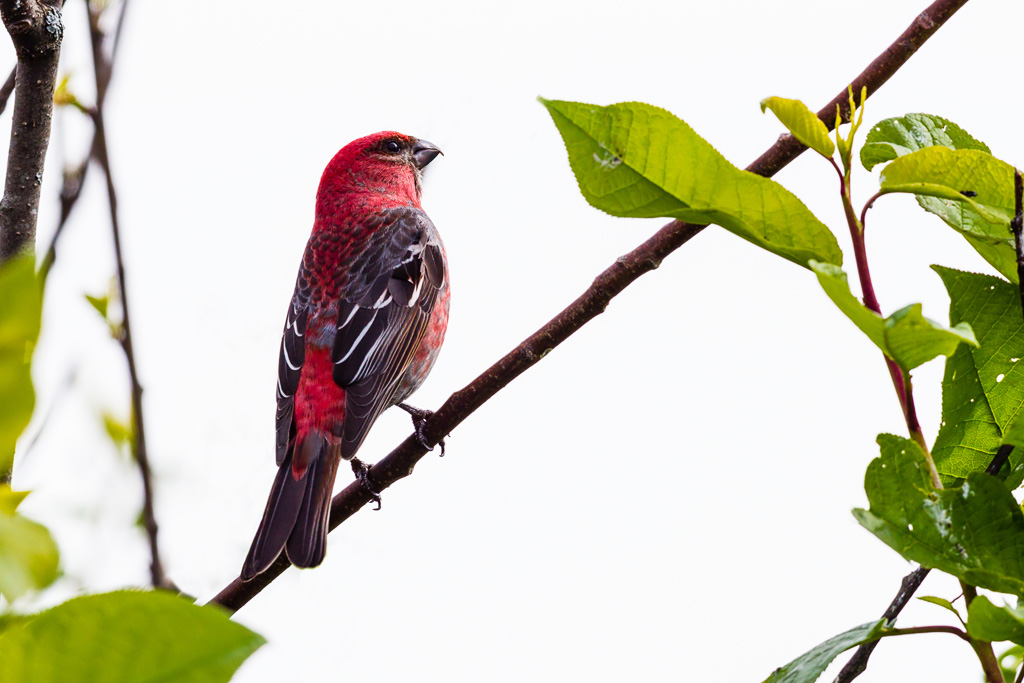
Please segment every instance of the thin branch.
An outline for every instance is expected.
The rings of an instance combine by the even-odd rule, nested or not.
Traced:
[[[6,109],[9,100],[14,91],[16,79],[17,67],[15,66],[11,71],[5,82],[0,88],[0,114]]]
[[[869,98],[915,54],[917,50],[955,14],[969,0],[936,0],[914,19],[910,26],[861,73],[850,83],[855,97],[859,97],[862,87],[866,87]],[[771,177],[808,148],[791,136],[785,136],[747,168],[766,177]],[[822,120],[829,131],[834,130],[837,107],[844,122],[849,122],[849,92],[845,88],[816,114]],[[857,102],[860,107],[864,102]]]
[[[680,247],[706,227],[673,220],[636,249],[619,259],[595,279],[588,290],[559,314],[463,389],[453,394],[425,424],[424,435],[429,443],[435,444],[505,386],[535,364],[551,350],[605,310],[611,299],[644,274],[658,267],[664,258]],[[937,0],[852,83],[855,93],[866,87],[872,95],[968,0]],[[414,434],[370,469],[369,476],[378,492],[411,473],[415,465],[427,452]],[[234,611],[242,607],[291,565],[281,556],[269,569],[248,582],[235,579],[209,602]],[[785,135],[746,169],[769,178],[808,148]],[[329,527],[334,529],[370,500],[364,487],[355,481],[332,499]],[[830,130],[834,127],[836,105],[844,106],[848,96],[846,86],[818,115]]]
[[[860,222],[862,227],[865,224],[867,211],[871,208],[876,200],[884,194],[881,190],[870,197],[862,209],[860,216]]]
[[[89,5],[89,21],[99,104],[93,112],[95,127],[95,156],[104,172],[116,258],[118,285],[123,314],[121,344],[125,354],[131,379],[132,409],[134,428],[134,452],[142,479],[144,496],[143,505],[143,518],[151,553],[151,578],[154,586],[166,586],[167,582],[160,559],[157,540],[158,528],[154,513],[152,475],[148,458],[144,426],[142,396],[143,390],[139,380],[133,347],[125,271],[118,218],[116,192],[110,165],[102,106],[102,97],[105,92],[105,80],[110,71],[103,50],[103,34],[98,26],[99,12]]]
[[[1015,241],[1018,277],[1022,304],[1024,310],[1024,238],[1021,237],[1024,230],[1024,179],[1019,169],[1015,169],[1014,176],[1015,215],[1010,224]]]
[[[64,231],[73,209],[81,195],[88,172],[90,159],[97,159],[97,139],[94,131],[88,156],[76,166],[65,168],[63,174],[63,185],[60,193],[61,211],[57,226],[39,268],[40,275],[45,281],[55,261],[57,244]],[[97,84],[97,98],[96,109],[102,109],[111,79],[128,1],[125,0],[121,3],[110,56],[105,59],[106,68],[102,71],[103,81]]]
[[[929,573],[930,569],[920,567],[902,579],[900,589],[896,596],[882,615],[890,623],[894,622],[903,609],[908,603]],[[844,666],[834,683],[846,683],[854,679],[866,670],[868,661],[874,649],[880,641],[875,641],[860,646],[850,660]]]
[[[954,635],[969,643],[971,642],[969,635],[963,630],[957,627],[942,625],[931,626],[915,627],[896,629],[891,629],[885,632],[885,637],[922,634],[931,633],[946,633]]]
[[[17,57],[14,110],[4,193],[0,206],[0,264],[20,253],[33,251],[44,162],[49,141],[58,62],[63,31],[60,0],[1,0],[0,15],[13,41]]]

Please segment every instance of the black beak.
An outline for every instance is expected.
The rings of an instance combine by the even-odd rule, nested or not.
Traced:
[[[440,149],[430,142],[423,140],[417,140],[412,149],[412,154],[415,164],[418,169],[422,169],[426,166],[440,154],[443,154]]]

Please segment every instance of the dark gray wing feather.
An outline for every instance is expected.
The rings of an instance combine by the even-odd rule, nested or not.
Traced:
[[[444,262],[436,231],[424,212],[411,206],[379,213],[380,224],[362,252],[353,259],[357,264],[342,287],[343,295],[338,308],[338,325],[332,354],[334,381],[346,390],[346,404],[341,451],[346,460],[354,455],[370,427],[384,409],[391,405],[399,385],[426,331],[432,312],[445,281]]]
[[[309,274],[304,262],[299,271],[295,289],[288,311],[279,354],[279,370],[277,388],[276,441],[276,461],[279,466],[284,462],[290,442],[294,437],[294,395],[298,387],[305,351],[305,336],[309,310]]]

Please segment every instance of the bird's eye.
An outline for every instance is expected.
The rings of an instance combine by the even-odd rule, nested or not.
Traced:
[[[397,141],[391,140],[385,143],[385,150],[390,153],[398,153],[401,149],[401,145]]]

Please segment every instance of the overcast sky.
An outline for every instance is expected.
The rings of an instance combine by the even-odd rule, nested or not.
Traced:
[[[350,139],[390,128],[433,141],[446,153],[429,167],[422,202],[446,241],[453,283],[447,346],[413,404],[434,409],[579,295],[604,268],[652,234],[664,221],[615,219],[590,208],[579,194],[555,127],[535,96],[598,103],[640,100],[671,109],[741,168],[767,148],[783,130],[757,103],[769,95],[801,98],[816,111],[905,29],[925,0],[653,2],[519,2],[485,10],[480,3],[299,3],[135,0],[131,5],[107,107],[112,163],[120,195],[132,320],[142,383],[165,567],[180,588],[206,601],[238,574],[274,476],[273,423],[278,344],[297,266],[311,226],[316,187],[325,163]],[[489,402],[451,435],[446,459],[427,456],[412,476],[385,492],[382,511],[364,510],[334,533],[320,569],[287,572],[236,616],[270,641],[241,668],[236,680],[457,681],[757,680],[829,636],[878,617],[911,567],[856,523],[849,509],[866,504],[862,483],[878,432],[906,433],[881,355],[825,297],[810,272],[711,227],[616,299],[602,315]],[[54,529],[66,576],[46,600],[147,582],[147,548],[134,522],[141,500],[136,472],[106,441],[98,415],[106,409],[128,418],[129,388],[123,357],[81,295],[105,293],[114,267],[102,186],[96,173],[63,239],[47,292],[44,329],[35,365],[40,415],[54,406],[44,434],[15,468],[15,486],[35,490],[21,509]],[[1017,0],[975,0],[962,10],[868,103],[865,123],[918,110],[952,118],[1009,163],[1023,164],[1019,45],[1024,5]],[[948,299],[930,263],[991,272],[962,239],[906,197],[886,197],[869,213],[867,241],[876,290],[885,313],[922,301],[926,316],[946,322]],[[934,634],[884,643],[863,681],[968,680],[979,675],[971,648]],[[834,230],[852,268],[853,257],[831,168],[809,153],[776,176]],[[58,114],[45,180],[38,243],[47,245],[55,223],[61,166],[83,154],[89,129],[75,111]],[[67,4],[63,65],[82,100],[92,101],[87,22],[79,2]],[[918,412],[930,440],[940,420],[941,359],[914,373]],[[411,432],[407,415],[390,410],[372,431],[359,456],[375,462]],[[946,622],[943,609],[917,602],[905,611],[907,626]],[[877,189],[877,175],[859,171],[853,182],[858,207]],[[957,583],[933,575],[920,593],[955,598]]]

